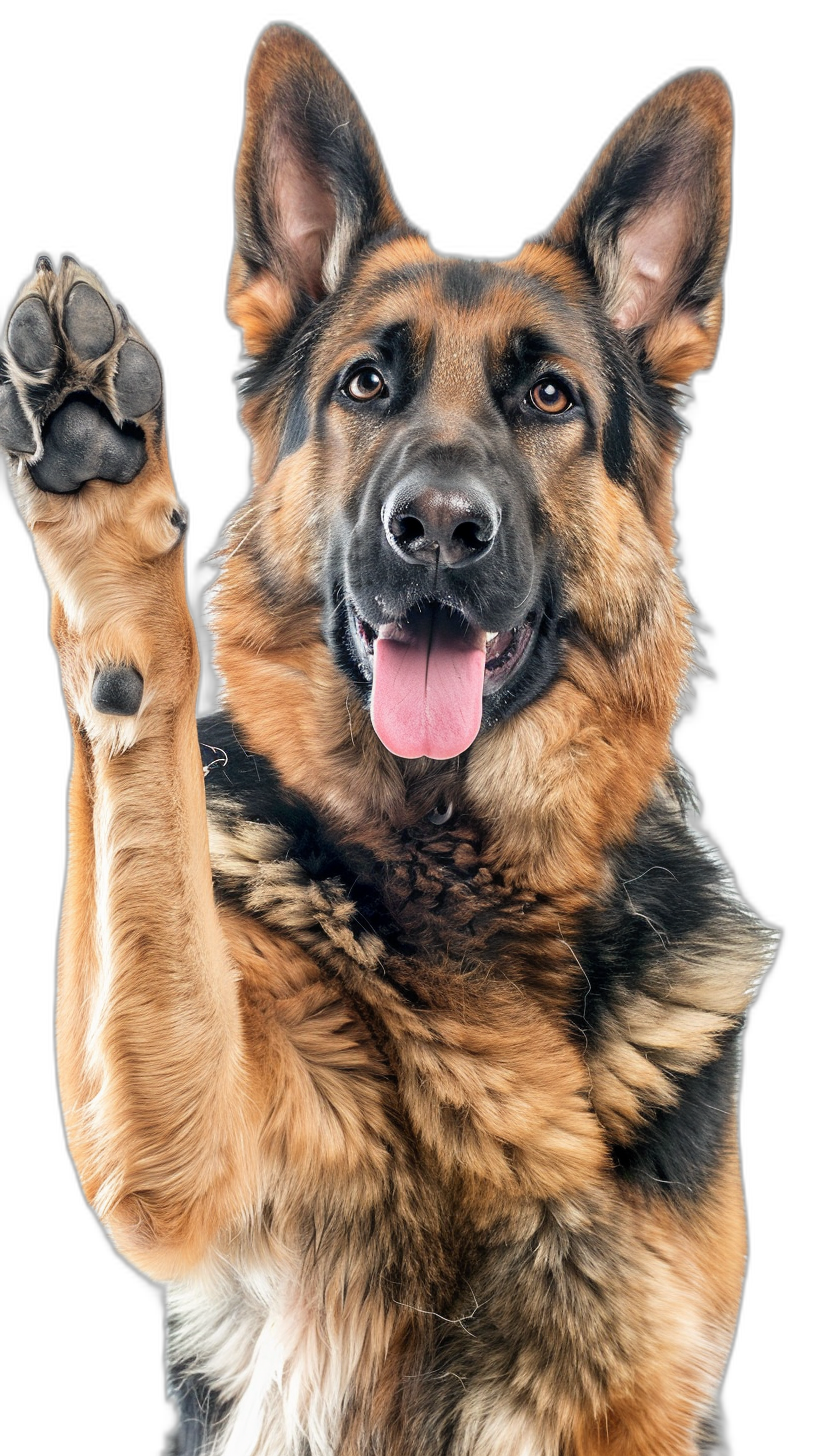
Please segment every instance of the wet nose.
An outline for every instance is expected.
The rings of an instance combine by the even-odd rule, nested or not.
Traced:
[[[471,478],[460,479],[450,483],[423,480],[413,476],[400,483],[391,491],[382,508],[382,519],[388,543],[400,557],[410,562],[433,565],[439,562],[449,567],[462,567],[485,556],[492,547],[500,526],[501,512],[486,487]]]

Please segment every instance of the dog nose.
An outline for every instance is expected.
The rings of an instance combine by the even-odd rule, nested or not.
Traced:
[[[500,526],[501,511],[484,486],[471,479],[450,484],[412,482],[410,478],[396,486],[387,497],[381,513],[387,539],[392,548],[400,557],[411,562],[434,564],[438,561],[449,567],[460,567],[485,556],[492,547]]]

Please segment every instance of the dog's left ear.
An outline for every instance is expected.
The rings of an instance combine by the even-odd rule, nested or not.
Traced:
[[[236,242],[228,289],[228,314],[243,330],[247,352],[261,355],[296,316],[335,287],[352,256],[371,239],[406,223],[391,193],[373,136],[351,91],[319,47],[307,36],[291,26],[274,25],[262,34],[253,55],[248,76],[245,125],[236,176]]]
[[[729,232],[732,116],[729,92],[716,72],[700,71],[684,74],[656,93],[633,114],[608,143],[545,241],[571,250],[594,279],[611,320],[647,358],[658,379],[670,384],[681,383],[713,361],[720,329],[723,273]]]

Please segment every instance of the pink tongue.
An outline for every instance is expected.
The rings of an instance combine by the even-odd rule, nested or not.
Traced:
[[[374,728],[384,745],[394,754],[406,758],[449,759],[466,750],[477,736],[481,723],[485,662],[485,634],[453,622],[448,612],[428,608],[410,629],[384,628],[375,640],[371,715]]]

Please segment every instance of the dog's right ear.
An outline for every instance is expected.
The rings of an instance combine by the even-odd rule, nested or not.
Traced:
[[[249,70],[244,131],[236,175],[236,241],[228,288],[228,314],[243,330],[247,353],[263,354],[296,315],[336,287],[353,255],[373,238],[406,224],[391,193],[373,136],[351,91],[320,49],[304,33],[283,24],[268,28],[259,40]]]

